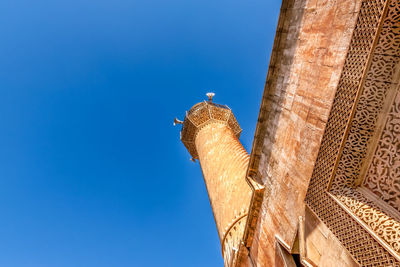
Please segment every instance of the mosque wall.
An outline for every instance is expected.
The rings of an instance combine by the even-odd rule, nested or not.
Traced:
[[[275,266],[280,261],[277,244],[281,245],[291,252],[296,252],[294,246],[299,231],[299,216],[305,216],[304,199],[338,83],[360,7],[361,0],[284,0],[282,6],[260,111],[250,162],[249,172],[256,173],[258,181],[266,187],[258,223],[250,251],[252,262],[257,266]],[[316,231],[308,231],[306,241],[311,258],[318,262],[323,262],[339,255],[350,267],[353,263],[350,256],[328,232],[319,227]],[[306,230],[316,223],[314,219],[307,221],[308,215],[305,221]],[[315,251],[311,247],[319,247]]]

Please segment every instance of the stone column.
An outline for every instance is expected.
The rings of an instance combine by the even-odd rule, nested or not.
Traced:
[[[181,139],[191,155],[193,160],[199,160],[207,189],[221,243],[225,266],[233,266],[236,259],[240,244],[242,240],[252,193],[251,189],[245,177],[249,161],[249,155],[243,147],[239,140],[241,130],[231,110],[226,106],[212,103],[212,95],[208,101],[201,102],[192,107],[187,113],[183,122],[176,119],[175,122],[184,124],[181,131]]]
[[[238,139],[227,125],[216,121],[208,124],[198,132],[195,141],[196,148],[198,153],[199,159],[214,215],[218,231],[221,241],[226,230],[231,226],[232,220],[238,219],[246,214],[251,196],[251,191],[245,179],[245,176],[249,160],[249,156]]]

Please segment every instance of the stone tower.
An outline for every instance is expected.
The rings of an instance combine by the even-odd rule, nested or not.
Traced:
[[[224,258],[225,266],[232,266],[236,260],[240,244],[241,244],[247,218],[249,204],[250,204],[252,193],[251,189],[246,179],[246,172],[248,167],[249,155],[243,147],[239,140],[241,129],[230,108],[224,105],[220,105],[212,102],[213,93],[208,93],[209,100],[194,105],[186,114],[184,121],[175,120],[175,122],[183,124],[181,132],[181,140],[191,155],[193,160],[199,160],[203,174],[213,212],[222,248],[222,253]]]

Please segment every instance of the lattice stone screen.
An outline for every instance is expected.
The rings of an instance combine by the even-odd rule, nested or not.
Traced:
[[[400,109],[400,91],[399,87],[400,69],[400,0],[363,0],[344,66],[312,176],[306,198],[307,205],[330,229],[344,246],[362,266],[400,266]]]

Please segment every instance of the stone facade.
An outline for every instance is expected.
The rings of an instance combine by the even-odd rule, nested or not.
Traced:
[[[315,1],[288,0],[283,2],[279,22],[257,126],[250,165],[250,171],[256,173],[259,182],[269,188],[268,193],[264,195],[258,225],[250,251],[252,257],[258,266],[274,266],[277,255],[275,248],[280,240],[290,252],[293,248],[299,226],[298,219],[304,212],[304,199],[337,86],[360,6],[361,1],[337,0]]]
[[[283,0],[251,154],[249,161],[238,141],[233,141],[238,132],[234,126],[213,124],[200,131],[193,147],[183,140],[191,155],[200,159],[214,212],[219,232],[234,217],[238,208],[245,210],[240,230],[235,233],[234,258],[224,258],[226,266],[254,267],[259,266],[400,266],[400,160],[400,0]],[[218,180],[220,176],[235,177],[232,181]],[[229,195],[231,204],[225,203],[223,190]],[[223,154],[228,151],[236,151],[233,156]],[[246,187],[246,194],[235,196]]]
[[[283,254],[299,255],[301,264],[308,266],[399,266],[400,222],[395,198],[400,191],[396,184],[399,180],[397,167],[400,150],[397,134],[399,112],[396,95],[399,91],[400,30],[400,1],[298,1],[283,1],[283,3],[268,74],[249,166],[248,175],[267,189],[262,199],[249,210],[260,209],[250,242],[247,246],[253,266],[279,266],[292,264]]]

